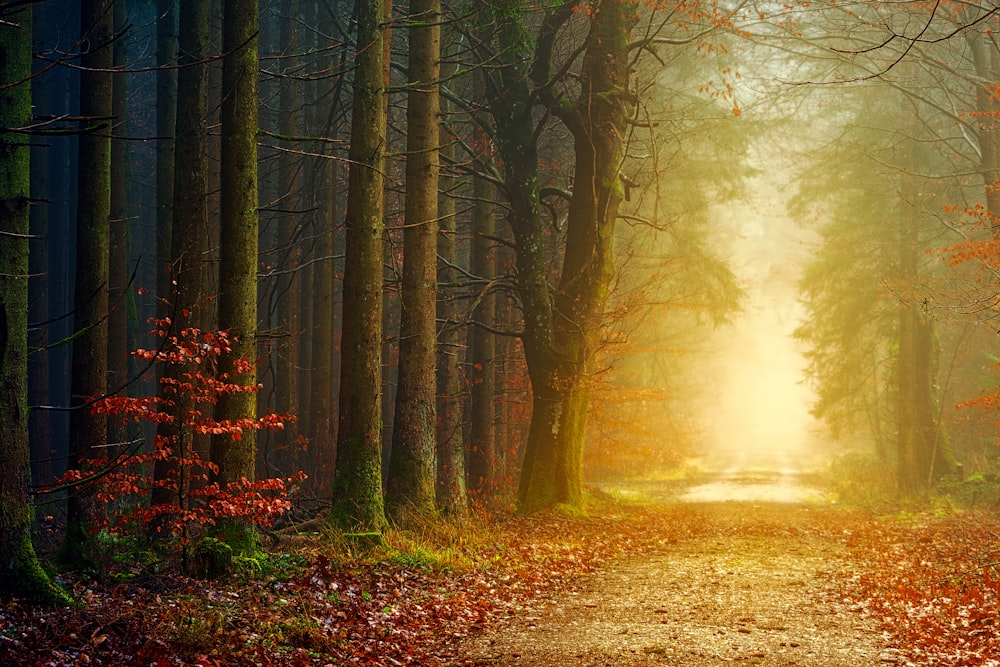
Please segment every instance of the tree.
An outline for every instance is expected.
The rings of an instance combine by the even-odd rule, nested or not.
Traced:
[[[460,358],[460,331],[457,299],[459,291],[459,273],[457,269],[456,206],[452,191],[457,181],[450,169],[442,169],[439,186],[438,214],[440,221],[437,243],[438,267],[438,298],[437,305],[438,337],[436,370],[437,402],[436,457],[437,461],[436,492],[437,507],[445,516],[464,516],[468,510],[463,424]],[[454,163],[457,152],[452,141],[445,139],[441,149],[442,162],[449,164]],[[442,57],[441,79],[447,79],[455,73],[457,61]],[[442,118],[446,118],[452,107],[445,99],[441,99]]]
[[[395,521],[403,523],[416,518],[432,515],[435,509],[436,391],[435,382],[439,147],[439,117],[438,83],[440,68],[440,0],[413,0],[410,4],[405,220],[398,386],[386,500],[387,511]]]
[[[589,392],[588,375],[599,340],[603,313],[613,272],[613,231],[624,190],[621,174],[628,117],[637,97],[630,89],[629,30],[637,18],[637,2],[603,2],[593,7],[570,0],[545,11],[531,54],[518,53],[526,41],[517,2],[492,11],[482,4],[481,16],[495,18],[491,36],[482,31],[476,38],[496,51],[480,55],[499,64],[488,84],[489,109],[494,121],[517,256],[518,288],[524,320],[523,342],[532,386],[532,416],[519,487],[519,505],[524,512],[562,503],[574,506],[582,505],[582,449]],[[574,172],[561,274],[553,301],[550,292],[538,171],[536,123],[532,111],[538,101],[565,126],[574,139]],[[579,84],[575,101],[561,88],[570,63],[554,67],[557,37],[574,20],[585,22],[586,37],[574,54],[582,54],[581,64],[574,75]]]
[[[31,96],[32,14],[30,4],[0,8],[0,389],[0,544],[0,595],[24,596],[34,601],[49,604],[68,603],[66,596],[54,586],[38,563],[31,539],[33,514],[28,495],[30,479],[29,461],[27,384],[29,177],[29,142],[24,130],[31,122]]]
[[[221,366],[233,374],[234,382],[248,387],[256,386],[257,284],[258,240],[257,181],[258,39],[259,9],[256,0],[225,0],[223,24],[223,60],[221,130],[221,210],[220,295],[218,301],[219,328],[228,332],[234,340],[231,351],[222,357]],[[256,439],[254,430],[243,429],[241,435],[224,434],[212,437],[211,461],[218,466],[217,481],[221,486],[255,478]],[[256,392],[235,392],[220,397],[215,416],[221,422],[254,419],[256,415]],[[256,540],[252,525],[246,521],[228,521],[221,531],[236,553],[253,549]]]
[[[113,67],[113,21],[112,0],[85,0],[81,5],[81,24],[87,36],[87,48],[81,59],[80,92],[80,114],[87,125],[79,140],[76,261],[74,296],[74,334],[72,356],[70,442],[70,466],[78,468],[106,441],[106,420],[89,409],[90,402],[104,395],[107,389],[108,349],[109,232],[111,197],[110,168]],[[67,532],[61,550],[62,561],[71,564],[86,563],[89,557],[87,547],[90,530],[103,511],[96,501],[93,490],[85,486],[71,488],[67,512]]]
[[[123,137],[126,133],[127,85],[125,71],[120,71],[114,76],[112,108],[114,120],[111,159],[109,250],[108,378],[106,391],[113,392],[126,385],[128,374],[128,262],[129,240],[127,142]],[[126,42],[125,38],[126,16],[125,0],[114,0],[114,31],[119,37],[114,43],[113,58],[116,69],[124,69],[126,61]],[[125,442],[126,430],[124,426],[108,421],[107,441],[111,445]]]
[[[496,340],[492,325],[495,311],[494,280],[495,266],[493,252],[495,229],[494,205],[495,189],[490,180],[479,175],[473,175],[472,234],[470,272],[481,281],[472,314],[473,322],[469,334],[467,364],[470,387],[470,423],[467,462],[469,490],[480,503],[490,503],[496,490],[496,485],[495,388],[495,356]],[[478,142],[483,154],[487,155],[485,136],[480,136]]]
[[[159,296],[167,303],[176,332],[204,322],[204,317],[200,317],[205,293],[203,285],[203,259],[208,247],[208,217],[206,200],[208,185],[207,132],[207,97],[209,0],[180,0],[179,16],[177,96],[185,101],[175,109],[174,147],[173,202],[168,210],[173,214],[170,229],[171,247],[168,264],[172,290]],[[158,428],[160,435],[171,439],[179,449],[177,456],[183,458],[194,447],[194,434],[179,421],[173,424],[161,423]],[[175,494],[166,486],[153,486],[150,501],[155,505],[168,503]],[[158,459],[155,464],[154,478],[161,481],[169,478],[172,462],[168,459]],[[176,378],[189,370],[182,365],[170,365],[165,370]],[[178,398],[181,412],[187,409],[184,395]]]
[[[349,158],[350,162],[346,219],[346,254],[343,290],[342,355],[337,441],[337,465],[334,477],[332,519],[335,524],[347,530],[380,533],[386,525],[382,492],[381,454],[381,359],[382,280],[384,184],[383,170],[386,135],[386,86],[385,51],[390,3],[382,0],[358,3],[356,59]]]

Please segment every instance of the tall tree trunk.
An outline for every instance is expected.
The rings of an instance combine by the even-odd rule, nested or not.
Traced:
[[[439,143],[439,120],[440,0],[412,0],[410,8],[406,181],[404,245],[398,386],[386,501],[387,509],[394,520],[404,524],[411,519],[432,515],[435,509],[436,391],[435,383]]]
[[[206,320],[201,310],[206,296],[203,280],[204,256],[209,246],[207,204],[208,174],[207,145],[207,63],[210,1],[206,0],[180,0],[179,10],[178,61],[177,95],[185,102],[177,108],[174,135],[174,172],[171,235],[172,244],[168,264],[173,283],[172,292],[168,297],[174,332],[190,327],[201,327]],[[195,407],[187,397],[173,393],[175,424],[159,424],[157,433],[171,441],[175,457],[187,459],[194,447],[194,433],[184,426],[184,415]],[[157,460],[154,466],[154,486],[150,503],[183,505],[189,480],[178,480],[177,490],[163,484],[170,476],[180,474],[175,460]],[[171,380],[180,380],[183,374],[197,370],[189,366],[170,365],[167,372]]]
[[[106,440],[106,418],[92,413],[88,402],[105,393],[107,385],[108,309],[111,127],[110,118],[112,114],[113,16],[111,0],[84,0],[81,4],[81,28],[87,35],[87,49],[81,58],[80,93],[80,115],[87,119],[88,130],[81,135],[79,141],[76,259],[74,298],[74,338],[72,353],[70,447],[70,467],[81,468]],[[70,491],[67,513],[67,532],[59,555],[64,562],[78,564],[90,561],[88,547],[91,526],[100,518],[103,510],[92,487],[83,484]]]
[[[258,230],[257,136],[258,122],[258,37],[259,13],[257,0],[226,0],[224,4],[223,51],[226,55],[223,64],[221,127],[221,228],[219,326],[235,338],[231,352],[223,356],[219,364],[226,373],[238,369],[231,380],[248,388],[256,388],[256,372],[252,366],[239,368],[244,362],[256,362]],[[251,429],[244,429],[239,440],[227,435],[212,437],[211,458],[218,467],[217,481],[223,486],[244,479],[253,480],[255,475],[256,433]],[[220,420],[254,419],[256,415],[256,394],[255,390],[224,394],[216,407],[216,418]],[[236,552],[252,549],[256,541],[252,524],[232,519],[222,526],[221,533]]]
[[[128,163],[126,113],[127,73],[120,71],[114,75],[112,104],[113,116],[111,155],[111,208],[109,232],[109,291],[107,392],[117,391],[126,385],[128,374],[128,266]],[[114,41],[113,56],[115,68],[125,69],[126,64],[126,41],[124,34],[127,21],[125,0],[114,0],[114,33],[121,36]],[[108,419],[107,439],[109,444],[124,443],[127,438],[126,426],[120,419]]]
[[[390,3],[385,0],[358,2],[358,34],[351,135],[347,214],[347,243],[345,263],[340,405],[337,444],[337,466],[334,479],[332,521],[342,529],[381,533],[386,524],[382,492],[381,455],[381,338],[376,332],[381,332],[384,181],[383,172],[386,135],[386,37]]]
[[[282,336],[277,347],[277,356],[274,360],[276,397],[275,410],[280,414],[298,414],[298,353],[300,332],[299,295],[302,282],[299,214],[301,197],[300,157],[288,151],[282,151],[279,156],[279,192],[281,213],[277,216],[279,253],[284,259],[282,266],[290,272],[278,279],[277,326]],[[297,23],[299,0],[282,0],[282,21],[279,34],[285,72],[293,71],[296,63],[295,56],[299,49]],[[297,80],[291,77],[280,80],[279,104],[280,112],[278,124],[279,134],[288,137],[300,131],[298,125],[300,100]],[[295,422],[288,422],[281,435],[284,444],[278,454],[276,462],[280,470],[290,473],[294,463],[292,447],[298,430]]]
[[[470,264],[471,273],[482,280],[470,330],[467,363],[470,391],[470,437],[467,454],[469,492],[481,504],[490,502],[496,489],[495,420],[495,335],[490,329],[494,326],[495,302],[492,280],[495,274],[493,251],[495,224],[493,199],[495,195],[494,187],[486,178],[473,176],[473,234]],[[485,145],[486,138],[481,136],[481,143]]]
[[[442,170],[439,179],[438,215],[440,220],[437,244],[439,285],[437,305],[438,334],[436,379],[437,389],[437,403],[436,456],[437,460],[436,493],[437,508],[446,516],[462,516],[468,513],[468,505],[464,457],[462,396],[460,362],[461,341],[457,305],[458,284],[456,231],[457,227],[455,200],[452,190],[457,184],[450,171]],[[441,67],[441,80],[448,80],[457,70],[457,60],[444,57]],[[452,141],[446,138],[441,148],[442,159],[449,164],[454,162],[456,152]],[[445,98],[440,99],[442,119],[448,117],[450,106]]]
[[[158,316],[167,316],[170,311],[169,302],[172,297],[171,274],[170,267],[172,248],[171,230],[173,225],[174,183],[174,136],[176,121],[176,53],[177,21],[176,0],[157,0],[156,42],[156,61],[159,68],[156,73],[156,130],[157,134],[156,153],[156,226],[157,242],[156,255],[157,295],[161,300],[158,309]]]
[[[0,596],[15,595],[48,604],[66,603],[69,599],[55,587],[39,564],[31,540],[33,514],[28,495],[30,479],[29,462],[27,385],[27,351],[29,194],[30,154],[27,136],[8,130],[29,126],[32,117],[31,100],[32,14],[30,4],[0,10]]]
[[[50,205],[30,206],[31,243],[29,253],[29,322],[43,323],[49,320],[50,279],[49,226]],[[33,486],[51,483],[54,478],[52,463],[56,456],[52,415],[51,411],[43,409],[31,409],[28,430],[31,453]],[[28,348],[37,350],[28,357],[28,396],[29,406],[51,405],[50,383],[51,351],[43,349],[54,327],[47,324],[29,330]],[[52,201],[49,184],[50,154],[53,148],[37,144],[31,147],[30,174],[31,199],[35,201]],[[31,102],[37,116],[51,113],[49,101],[49,81],[38,71],[47,64],[35,60],[34,70],[37,75],[32,79]],[[45,48],[47,33],[46,20],[49,9],[45,3],[36,3],[33,8],[33,51],[38,52]]]

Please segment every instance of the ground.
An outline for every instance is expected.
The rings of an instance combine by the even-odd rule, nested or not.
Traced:
[[[897,661],[873,620],[863,617],[856,603],[843,597],[844,587],[860,574],[858,562],[849,556],[843,537],[866,516],[820,504],[717,502],[685,504],[668,510],[668,524],[687,527],[654,550],[578,580],[571,588],[535,601],[491,631],[458,644],[453,650],[455,665],[681,665],[690,666],[738,664],[780,666],[852,667]]]
[[[48,609],[10,600],[0,603],[0,666],[289,667],[359,665],[417,665],[421,667],[657,665],[700,667],[719,665],[1000,667],[1000,516],[995,505],[967,509],[945,494],[918,504],[847,509],[791,474],[737,474],[678,481],[593,487],[588,514],[547,512],[525,517],[502,513],[465,522],[436,522],[420,532],[391,531],[370,551],[359,551],[333,533],[282,535],[271,551],[243,560],[238,575],[214,582],[183,576],[171,562],[136,560],[135,541],[108,542],[101,572],[63,573],[57,577],[77,601],[71,608]]]

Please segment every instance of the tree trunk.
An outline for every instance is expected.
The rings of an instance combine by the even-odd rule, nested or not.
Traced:
[[[440,50],[440,0],[413,0],[410,4],[409,54],[405,220],[398,387],[386,499],[387,510],[394,520],[404,525],[412,519],[430,516],[435,510],[436,391],[435,380],[439,147],[439,104],[438,89]]]
[[[288,271],[276,278],[274,288],[277,292],[276,327],[280,337],[275,346],[275,356],[271,361],[275,379],[275,411],[281,414],[299,414],[299,387],[297,374],[299,339],[301,328],[298,302],[302,279],[299,217],[301,180],[300,175],[300,157],[288,151],[281,151],[278,157],[278,195],[281,209],[275,217],[278,255],[283,258],[279,266]],[[293,72],[296,63],[295,54],[299,51],[297,21],[299,1],[295,0],[281,0],[281,24],[278,32],[283,70]],[[299,84],[293,77],[280,79],[278,132],[288,138],[298,131]],[[281,441],[269,468],[291,472],[293,461],[291,446],[298,431],[296,422],[288,422],[280,435]]]
[[[126,386],[128,376],[128,272],[128,161],[126,115],[127,74],[123,71],[115,74],[113,84],[112,113],[113,117],[111,155],[111,207],[109,231],[109,291],[107,392],[115,392]],[[107,441],[109,445],[119,445],[127,440],[127,430],[121,419],[108,419]],[[125,0],[114,0],[114,33],[124,34],[127,19],[126,15]],[[115,68],[126,68],[126,39],[119,38],[114,41],[113,57]]]
[[[456,209],[452,191],[456,184],[455,178],[443,170],[440,175],[439,184],[438,214],[440,221],[437,243],[439,288],[437,304],[438,340],[436,378],[437,390],[437,404],[436,455],[437,459],[436,496],[437,508],[447,516],[464,516],[468,510],[464,457],[461,373],[459,364],[461,344],[457,305],[458,273],[454,267],[457,260],[456,227]],[[445,139],[440,151],[448,164],[454,162],[456,152],[451,141]],[[448,80],[457,68],[457,60],[450,62],[445,59],[441,66],[441,80]],[[442,118],[446,118],[450,111],[448,103],[443,97],[440,101]]]
[[[208,245],[207,189],[208,185],[207,135],[207,63],[210,0],[180,0],[179,12],[178,61],[177,95],[185,102],[177,108],[174,135],[174,178],[171,190],[175,196],[171,209],[173,217],[170,236],[172,243],[168,264],[173,283],[171,292],[167,297],[175,333],[187,327],[200,327],[206,320],[200,309],[206,296],[203,281],[203,264]],[[194,406],[187,397],[174,393],[176,424],[159,424],[157,433],[172,441],[175,457],[187,458],[194,448],[194,433],[184,427],[184,414],[195,408],[204,410],[206,406]],[[183,505],[187,490],[187,480],[178,480],[181,486],[175,491],[163,484],[170,475],[178,473],[175,460],[156,460],[154,467],[154,486],[151,493],[151,503]],[[172,380],[180,380],[183,374],[197,370],[189,366],[171,365],[167,371]]]
[[[381,455],[381,343],[382,289],[384,179],[383,174],[386,133],[386,90],[385,51],[389,3],[385,0],[358,3],[358,36],[349,158],[350,162],[346,221],[347,241],[343,293],[342,352],[336,472],[333,487],[332,522],[344,530],[380,533],[386,525],[382,492]]]
[[[169,301],[172,297],[171,273],[170,268],[172,245],[171,231],[173,222],[174,186],[174,138],[177,105],[175,60],[177,45],[176,41],[177,21],[176,0],[157,0],[156,45],[156,61],[159,68],[156,73],[156,129],[157,133],[156,154],[156,226],[157,242],[156,255],[157,295],[161,299],[157,311],[158,316],[166,316],[170,312]]]
[[[234,339],[231,352],[223,356],[219,367],[229,373],[241,363],[256,363],[258,230],[257,187],[258,37],[259,13],[257,0],[226,0],[224,4],[223,51],[226,55],[223,64],[221,127],[221,224],[219,328],[228,331]],[[211,459],[219,468],[217,480],[222,486],[244,479],[253,480],[255,475],[256,433],[251,429],[244,429],[239,440],[227,435],[212,437]],[[221,420],[256,419],[256,395],[255,390],[222,395],[216,409],[216,419]],[[252,549],[256,541],[252,525],[243,521],[227,521],[221,532],[236,552]],[[256,372],[251,364],[233,375],[232,381],[249,388],[256,388]]]
[[[470,435],[467,457],[469,491],[480,504],[487,504],[492,500],[495,489],[496,468],[495,441],[495,334],[485,327],[494,325],[495,303],[492,281],[495,271],[493,252],[495,224],[493,197],[495,193],[493,185],[485,178],[473,176],[473,234],[470,264],[471,273],[482,280],[470,331],[467,363],[470,386]]]
[[[52,280],[50,273],[49,205],[30,206],[30,226],[32,239],[29,251],[29,322],[43,323],[49,321],[49,303]],[[54,478],[52,462],[56,457],[52,413],[44,409],[31,409],[28,430],[31,451],[33,487],[51,483]],[[55,327],[45,325],[34,327],[28,334],[28,349],[38,350],[28,356],[28,403],[33,406],[51,405],[50,379],[51,351],[43,349]],[[30,184],[32,201],[52,201],[49,184],[49,173],[52,148],[38,143],[31,147],[30,163]],[[49,82],[38,71],[47,65],[35,60],[30,101],[38,117],[52,112],[49,102]],[[33,51],[38,52],[45,48],[47,33],[46,20],[49,9],[43,2],[33,6]]]
[[[31,540],[33,513],[28,497],[29,463],[27,384],[27,352],[29,191],[30,155],[27,135],[5,130],[29,126],[32,117],[31,100],[32,13],[30,5],[0,10],[0,596],[15,595],[46,604],[64,604],[69,600],[50,580],[39,564]]]
[[[604,310],[613,274],[613,233],[622,197],[621,169],[630,101],[628,55],[628,31],[634,19],[637,2],[616,3],[612,11],[595,11],[591,19],[590,30],[580,75],[581,92],[574,105],[548,86],[549,66],[544,53],[573,8],[569,3],[551,11],[540,34],[532,76],[537,86],[542,86],[548,107],[573,134],[575,155],[574,182],[567,223],[566,247],[555,307],[552,331],[560,346],[558,356],[549,356],[545,364],[551,404],[544,407],[542,424],[536,424],[533,416],[519,498],[523,510],[529,511],[557,503],[580,507],[582,503],[582,459],[592,362],[599,344]],[[530,368],[533,355],[527,353]]]
[[[112,116],[113,16],[110,0],[85,0],[81,4],[81,28],[88,34],[87,49],[81,59],[80,92],[80,115],[88,120],[88,130],[79,138],[76,262],[74,297],[74,339],[72,349],[71,413],[70,428],[70,467],[80,469],[106,440],[106,418],[92,413],[89,402],[105,393],[107,385],[109,254],[111,124],[108,119]],[[92,487],[85,485],[71,489],[67,511],[67,533],[60,551],[60,558],[67,564],[82,564],[90,561],[89,544],[91,527],[100,517],[103,510]]]

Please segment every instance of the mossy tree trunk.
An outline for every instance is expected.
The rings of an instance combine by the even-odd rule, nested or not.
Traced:
[[[84,0],[81,4],[81,26],[88,36],[81,59],[80,88],[80,114],[85,120],[86,128],[79,140],[76,259],[74,298],[74,336],[72,350],[71,404],[74,408],[70,421],[69,466],[80,469],[106,440],[107,418],[92,413],[89,402],[105,393],[107,385],[108,350],[109,233],[111,198],[110,167],[113,74],[113,21],[112,0]],[[103,510],[91,485],[81,485],[71,490],[67,510],[67,532],[60,553],[61,560],[71,566],[89,562],[88,544],[93,526],[102,515]]]
[[[220,211],[221,239],[219,274],[218,325],[235,339],[231,352],[222,357],[220,365],[223,372],[232,372],[235,365],[245,361],[255,362],[257,357],[258,172],[257,167],[258,95],[258,42],[259,8],[256,0],[226,0],[224,4],[222,100],[221,117]],[[211,459],[219,468],[217,480],[222,486],[244,479],[253,480],[255,476],[256,434],[252,429],[243,429],[241,438],[235,439],[228,434],[212,437]],[[226,393],[216,406],[216,419],[237,421],[256,418],[256,391]],[[254,548],[257,539],[251,523],[229,519],[220,529],[220,534],[237,554]],[[256,387],[256,371],[251,367],[233,375],[232,381],[247,387]]]
[[[31,5],[23,5],[0,10],[0,596],[14,595],[49,604],[68,603],[66,596],[52,584],[38,563],[31,540],[33,516],[28,494],[30,480],[29,461],[27,385],[29,179],[29,148],[27,136],[10,130],[28,126],[31,121]]]
[[[523,340],[533,392],[533,411],[519,487],[519,508],[528,512],[558,504],[582,505],[582,458],[591,366],[600,338],[604,309],[613,273],[613,231],[622,197],[621,169],[628,113],[634,96],[629,90],[628,32],[636,17],[637,2],[607,2],[589,14],[589,30],[580,71],[580,93],[575,101],[560,94],[550,64],[558,33],[576,15],[577,2],[564,2],[546,13],[535,45],[530,74],[533,85],[550,112],[561,120],[574,137],[574,184],[567,221],[565,254],[554,304],[549,302],[542,229],[538,208],[537,162],[532,145],[529,99],[514,83],[502,88],[505,98],[492,104],[505,165],[505,180],[512,207],[511,220],[517,246],[519,289],[525,321]]]
[[[547,88],[549,109],[570,129],[574,139],[575,169],[567,222],[566,247],[557,296],[554,329],[562,350],[560,378],[566,397],[558,428],[555,477],[551,485],[544,480],[538,488],[543,495],[551,486],[557,502],[578,506],[582,503],[582,462],[592,366],[602,336],[604,311],[614,274],[613,237],[623,193],[621,169],[624,159],[627,122],[636,96],[629,89],[628,34],[637,17],[637,1],[604,2],[592,17],[580,74],[581,90],[574,104],[556,94],[554,86]],[[549,80],[545,62],[532,73],[540,86]],[[521,501],[530,506],[544,500],[529,487]],[[548,36],[543,30],[542,45]]]
[[[405,210],[398,379],[392,446],[387,480],[386,509],[393,520],[404,526],[412,520],[430,516],[435,513],[436,396],[435,373],[436,331],[439,142],[440,0],[412,0],[410,4],[409,55],[407,94],[407,142]]]
[[[342,349],[336,472],[334,478],[331,517],[333,524],[344,530],[379,533],[386,527],[383,497],[381,464],[382,306],[384,177],[383,173],[386,136],[386,37],[390,3],[385,0],[358,2],[356,62],[349,157],[350,162],[346,219],[346,253],[343,292]]]

